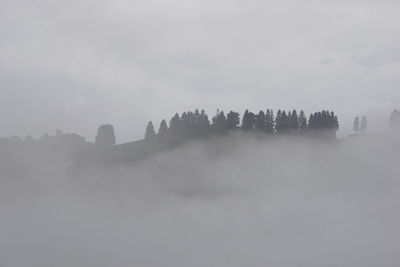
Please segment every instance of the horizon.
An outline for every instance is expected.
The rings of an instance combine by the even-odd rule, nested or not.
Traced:
[[[40,139],[45,135],[56,135],[58,131],[68,134],[77,134],[85,138],[86,141],[93,143],[95,142],[95,135],[90,137],[82,135],[81,133],[72,131],[65,131],[60,127],[51,132],[45,132],[38,136],[33,135],[28,133],[27,135],[23,136],[19,136],[15,135],[11,136],[0,136],[0,138],[4,138],[8,139],[13,138],[19,138],[23,140],[29,136],[36,140]],[[368,133],[374,134],[379,133],[383,133],[389,131],[389,126],[390,114],[398,109],[394,109],[387,117],[387,121],[383,120],[376,124],[376,121],[372,121],[372,131],[371,128],[371,122],[368,116],[356,116],[351,119],[358,117],[366,117],[368,120]],[[354,134],[354,130],[352,130],[353,124],[354,121],[347,121],[347,125],[343,126],[343,125],[339,116],[339,128],[337,132],[337,138],[343,138]],[[134,139],[127,139],[123,141],[119,141],[118,134],[118,129],[115,128],[116,142],[117,145],[122,144],[143,140],[145,135],[145,125],[148,123],[144,123],[143,132],[142,136]],[[161,120],[165,119],[168,125],[172,116],[170,118],[166,117],[166,118],[161,119],[159,123],[155,123],[152,119],[148,122],[153,122],[154,127],[158,132],[158,127]],[[110,122],[106,122],[98,125],[96,132],[99,126],[109,124],[115,126]],[[316,111],[314,111],[309,113],[305,112],[307,121],[310,115]],[[206,112],[210,119],[215,115],[211,114]],[[242,119],[243,113],[239,112],[239,117],[241,121]],[[186,111],[173,113],[181,115],[183,113],[188,112]],[[276,109],[275,112],[279,110],[286,111],[288,112],[292,110]],[[217,111],[224,111],[226,115],[227,111],[217,109]],[[252,112],[254,112],[250,109],[245,109]],[[372,117],[376,120],[378,117]],[[197,108],[195,110],[203,110]],[[258,110],[254,113],[257,114]],[[297,111],[303,111],[302,109]],[[378,118],[383,118],[383,116]]]

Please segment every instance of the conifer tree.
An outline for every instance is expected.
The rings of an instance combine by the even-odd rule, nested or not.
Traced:
[[[303,110],[302,109],[299,115],[298,122],[299,120],[299,128],[301,133],[305,133],[306,132],[308,127],[307,123],[307,119],[305,114]]]
[[[181,121],[180,117],[178,113],[176,113],[172,119],[170,121],[170,127],[169,127],[171,131],[172,132],[174,133],[179,132],[179,131],[181,127]]]
[[[278,121],[276,123],[276,127],[277,133],[282,134],[282,133],[286,133],[289,129],[290,124],[289,119],[285,111],[281,111],[279,115],[277,113],[277,117]]]
[[[275,127],[276,133],[281,133],[284,126],[283,127],[282,115],[282,111],[280,110],[278,110],[276,115],[275,122]]]
[[[255,122],[255,128],[260,131],[262,132],[266,132],[266,117],[264,112],[262,111],[260,111],[256,117]]]
[[[223,111],[217,111],[217,113],[215,117],[213,117],[213,129],[215,133],[221,134],[226,132],[227,128],[226,121],[226,117]]]
[[[266,132],[269,134],[273,134],[275,130],[274,121],[274,117],[273,110],[267,109],[266,113],[266,117],[265,122]]]
[[[244,114],[242,119],[242,123],[241,128],[244,130],[250,130],[254,129],[255,118],[255,114],[246,110]]]
[[[297,113],[298,112],[294,109],[290,114],[289,118],[289,122],[290,126],[289,124],[290,128],[289,126],[291,132],[297,132],[299,128],[299,119]]]
[[[233,130],[237,129],[239,124],[240,124],[240,118],[239,113],[232,111],[230,111],[227,115],[227,119],[226,124],[227,130]]]
[[[199,121],[200,134],[198,134],[202,137],[206,137],[209,135],[210,127],[210,122],[208,116],[204,110],[201,110]]]
[[[165,119],[163,119],[160,124],[160,126],[158,132],[158,137],[161,142],[164,142],[167,138],[168,132],[168,128],[167,123]]]
[[[146,127],[145,136],[145,140],[148,141],[154,141],[156,137],[156,135],[153,124],[151,121],[149,121]]]

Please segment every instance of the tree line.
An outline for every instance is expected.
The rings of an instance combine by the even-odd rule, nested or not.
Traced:
[[[196,109],[195,111],[188,111],[181,114],[176,113],[169,121],[169,126],[165,119],[162,120],[157,133],[151,120],[149,121],[145,130],[145,141],[174,142],[178,142],[184,140],[210,136],[211,135],[221,135],[226,134],[232,131],[241,130],[247,132],[256,132],[268,135],[297,134],[312,134],[322,136],[329,138],[336,138],[336,132],[339,128],[338,118],[333,111],[323,111],[312,113],[307,120],[306,114],[302,110],[298,113],[295,109],[291,111],[279,110],[275,114],[272,109],[262,110],[256,113],[246,110],[241,117],[238,112],[232,111],[226,114],[224,111],[218,110],[216,114],[210,120],[205,111]]]

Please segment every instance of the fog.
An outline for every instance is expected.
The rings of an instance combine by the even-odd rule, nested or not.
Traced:
[[[58,128],[68,131],[78,132],[93,140],[97,125],[109,122],[118,128],[118,144],[143,137],[143,127],[149,120],[158,121],[179,111],[201,107],[209,111],[224,110],[267,109],[303,109],[306,113],[322,109],[335,110],[343,123],[340,135],[351,133],[351,124],[355,116],[369,116],[371,124],[370,130],[378,131],[386,125],[386,116],[399,106],[400,32],[400,2],[396,0],[345,0],[329,1],[307,0],[151,0],[139,1],[117,0],[71,0],[65,1],[33,0],[0,0],[0,123],[0,136],[25,136],[30,134],[38,138],[45,132],[52,133]]]
[[[0,187],[0,266],[175,266],[361,266],[365,267],[386,266],[398,266],[400,261],[399,210],[400,206],[399,195],[400,191],[398,157],[400,143],[398,138],[390,135],[370,135],[347,138],[338,142],[319,142],[292,137],[263,138],[238,135],[191,142],[171,150],[164,151],[134,162],[107,162],[93,161],[83,164],[84,156],[78,157],[52,150],[31,157],[29,153],[3,150]]]

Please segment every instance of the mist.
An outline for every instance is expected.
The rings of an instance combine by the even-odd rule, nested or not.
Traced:
[[[398,266],[400,259],[399,222],[400,192],[398,157],[400,142],[397,136],[388,134],[359,136],[335,142],[321,142],[299,137],[280,137],[262,138],[252,135],[232,134],[227,137],[214,137],[207,140],[199,140],[132,162],[93,162],[82,164],[82,157],[50,150],[33,158],[27,153],[2,153],[0,212],[0,266],[313,266]]]

